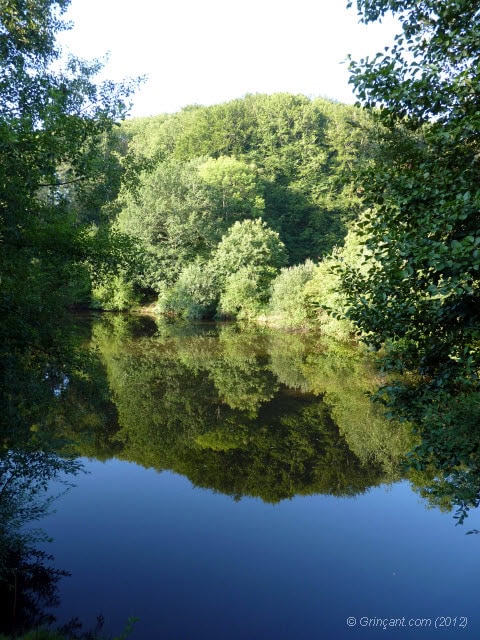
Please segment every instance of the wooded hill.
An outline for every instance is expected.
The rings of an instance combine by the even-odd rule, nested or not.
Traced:
[[[280,268],[321,259],[343,242],[349,224],[358,217],[362,200],[351,179],[359,164],[367,162],[370,152],[369,122],[365,113],[354,107],[298,95],[253,95],[211,107],[189,106],[178,113],[125,121],[115,136],[116,155],[134,179],[127,180],[116,201],[109,205],[110,216],[114,212],[115,226],[134,240],[137,250],[132,268],[119,277],[106,280],[94,292],[94,304],[104,308],[125,308],[138,301],[142,295],[160,296],[160,309],[189,317],[220,315],[237,316],[242,306],[235,306],[242,292],[256,290],[256,313],[270,296],[270,284]],[[222,296],[226,302],[233,297],[229,305],[218,305]]]

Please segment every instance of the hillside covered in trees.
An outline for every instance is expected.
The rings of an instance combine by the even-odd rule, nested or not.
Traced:
[[[93,305],[108,309],[122,309],[144,300],[158,299],[158,311],[188,318],[215,317],[251,318],[266,312],[280,313],[287,323],[300,326],[307,322],[308,306],[297,299],[289,306],[297,308],[297,318],[287,316],[284,280],[302,297],[305,284],[316,277],[317,264],[343,242],[349,225],[357,219],[361,210],[361,191],[354,185],[353,177],[372,154],[370,119],[359,109],[324,100],[286,94],[254,95],[211,107],[191,106],[178,113],[124,122],[112,142],[119,165],[131,179],[106,208],[114,227],[131,239],[137,250],[128,270],[113,279],[107,278],[93,290]],[[276,309],[268,304],[275,290]]]

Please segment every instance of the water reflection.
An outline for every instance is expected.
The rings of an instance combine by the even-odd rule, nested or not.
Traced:
[[[401,475],[400,462],[411,441],[404,429],[386,422],[365,393],[377,383],[372,369],[351,349],[333,352],[311,335],[239,331],[237,327],[226,325],[218,329],[198,326],[196,332],[185,336],[178,325],[161,325],[155,335],[141,338],[138,325],[128,318],[118,316],[105,318],[94,326],[94,343],[104,362],[118,415],[119,430],[111,440],[113,446],[122,445],[116,456],[158,470],[169,469],[185,475],[197,486],[211,488],[234,497],[255,496],[271,503],[298,495],[320,493],[343,496],[365,492],[369,487],[397,480]]]
[[[31,523],[45,514],[50,506],[46,491],[50,483],[77,471],[76,455],[103,460],[115,457],[161,471],[170,470],[187,477],[195,485],[223,493],[237,501],[248,495],[272,504],[299,495],[352,496],[367,492],[369,488],[407,478],[428,504],[444,510],[459,509],[460,516],[479,504],[478,423],[472,422],[472,408],[458,402],[456,431],[441,430],[420,435],[406,425],[387,421],[368,395],[382,382],[371,363],[352,347],[323,342],[315,335],[267,331],[241,331],[234,325],[157,324],[150,319],[110,315],[95,319],[92,328],[78,334],[88,348],[82,357],[81,375],[70,376],[59,393],[52,385],[32,411],[23,410],[23,428],[2,432],[3,452],[0,458],[0,597],[6,611],[0,632],[13,633],[52,621],[51,608],[57,604],[57,583],[67,572],[51,569],[51,558],[40,549],[41,533],[34,534]],[[412,450],[415,463],[407,472],[405,462]]]
[[[42,450],[23,448],[25,449],[4,451],[0,458],[0,600],[2,604],[2,615],[0,619],[0,632],[13,635],[20,634],[31,629],[52,624],[56,620],[51,610],[59,604],[58,581],[69,573],[52,567],[53,557],[40,548],[47,539],[42,530],[34,528],[33,523],[43,518],[48,514],[55,497],[48,489],[52,482],[65,487],[69,484],[66,478],[78,472],[80,465],[76,462]]]
[[[273,331],[241,330],[235,325],[203,325],[156,322],[148,318],[109,316],[94,324],[93,342],[103,361],[118,416],[118,431],[103,439],[103,456],[110,454],[159,470],[170,469],[186,476],[196,485],[215,489],[239,499],[243,495],[256,496],[270,502],[305,494],[355,495],[381,483],[390,483],[406,476],[428,505],[455,512],[455,517],[461,522],[471,508],[478,506],[480,499],[480,436],[476,406],[458,399],[454,417],[445,415],[441,428],[420,431],[409,425],[385,419],[382,407],[371,403],[370,396],[384,382],[368,359],[353,347],[319,339],[316,335]],[[83,446],[78,452],[89,455]],[[447,421],[452,428],[444,429]]]
[[[99,457],[103,455],[103,443],[108,439],[108,458],[115,449],[109,438],[117,429],[116,410],[110,402],[105,372],[97,356],[84,348],[91,342],[91,324],[89,320],[51,329],[55,336],[55,347],[49,351],[35,348],[26,354],[14,348],[3,363],[1,390],[2,410],[0,420],[0,633],[16,636],[33,629],[51,625],[55,620],[54,610],[59,604],[58,590],[60,579],[70,574],[54,567],[54,559],[46,550],[49,538],[42,528],[42,521],[51,511],[57,498],[72,486],[72,480],[83,468],[76,458],[76,447],[79,442],[84,449]],[[81,623],[74,620],[68,629],[64,629],[67,637],[80,638]]]

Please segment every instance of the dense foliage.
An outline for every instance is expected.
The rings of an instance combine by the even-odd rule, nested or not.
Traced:
[[[118,228],[134,238],[143,256],[138,262],[136,273],[130,281],[138,292],[160,294],[160,310],[190,317],[222,315],[253,317],[266,307],[268,296],[265,276],[256,272],[260,263],[240,264],[229,274],[228,292],[219,259],[224,240],[238,224],[261,219],[263,224],[242,227],[263,234],[267,228],[277,233],[285,248],[285,262],[277,265],[266,263],[263,270],[322,258],[337,244],[341,244],[349,223],[358,216],[362,201],[351,179],[355,166],[366,162],[371,152],[368,120],[358,109],[322,100],[284,94],[254,95],[211,107],[189,107],[178,113],[126,122],[118,134],[130,156],[130,163],[142,168],[134,190],[123,191],[118,198]],[[195,288],[189,285],[202,270],[206,275]],[[111,294],[103,295],[104,306],[114,307]],[[192,302],[184,292],[194,289]]]
[[[116,456],[159,469],[173,469],[198,484],[235,497],[256,496],[270,502],[317,492],[347,497],[401,477],[405,456],[416,488],[432,503],[446,509],[456,506],[459,519],[480,502],[479,390],[480,350],[480,166],[479,161],[480,9],[465,0],[356,0],[364,22],[380,19],[388,10],[398,15],[403,30],[391,48],[369,60],[351,63],[352,81],[366,110],[289,94],[253,95],[212,107],[190,106],[175,114],[113,124],[124,116],[130,87],[94,82],[100,65],[72,59],[63,64],[55,42],[69,0],[2,0],[0,18],[0,395],[2,406],[0,422],[0,591],[13,619],[0,630],[21,632],[50,620],[41,607],[55,604],[57,580],[65,573],[43,567],[48,557],[21,531],[24,524],[44,514],[50,503],[41,500],[48,482],[79,470],[69,455]],[[154,298],[159,312],[189,319],[215,318],[259,319],[287,328],[315,328],[346,341],[356,334],[381,354],[387,377],[381,378],[348,347],[323,343],[305,336],[224,328],[218,337],[208,333],[175,340],[175,325],[154,327],[154,340],[133,339],[138,325],[120,317],[95,325],[94,354],[80,348],[91,336],[65,324],[65,310],[82,304],[103,309],[125,309]],[[411,422],[413,433],[394,420],[389,424],[368,397],[383,382],[378,397],[390,408],[390,417]],[[17,604],[26,614],[20,626],[15,619]],[[55,445],[62,455],[46,450]]]
[[[235,497],[256,496],[272,503],[294,495],[317,493],[344,495],[363,491],[370,485],[406,477],[429,504],[451,511],[461,520],[477,502],[478,475],[474,456],[468,454],[479,449],[478,423],[479,405],[470,401],[451,406],[444,419],[457,421],[455,433],[445,429],[415,435],[413,426],[384,418],[382,408],[369,399],[383,381],[372,361],[353,346],[319,338],[318,334],[240,328],[229,323],[216,328],[209,324],[174,323],[122,316],[105,316],[94,325],[94,347],[101,353],[119,421],[108,404],[94,405],[73,433],[67,423],[58,435],[75,443],[77,453],[102,458],[115,456],[160,470],[169,469],[187,476],[196,485],[215,489]],[[404,464],[418,447],[431,448],[430,455],[407,471]],[[453,452],[463,464],[454,468],[450,462]],[[92,420],[94,414],[101,423],[110,425],[100,430]]]
[[[346,278],[350,299],[358,299],[349,313],[376,346],[388,341],[402,341],[401,355],[394,364],[398,370],[415,369],[442,386],[453,387],[476,383],[479,360],[479,275],[480,259],[479,200],[480,166],[478,161],[479,145],[478,86],[480,79],[479,13],[475,3],[459,2],[438,3],[420,0],[416,2],[358,2],[366,21],[376,19],[389,9],[399,12],[403,30],[390,50],[371,61],[352,65],[352,79],[362,100],[369,106],[379,106],[384,138],[387,142],[366,175],[362,177],[371,210],[363,225],[367,245],[376,263],[363,277]]]
[[[60,335],[59,322],[66,307],[88,297],[90,275],[102,272],[119,257],[123,245],[99,218],[98,205],[108,197],[101,189],[107,174],[112,198],[118,190],[119,171],[114,157],[108,151],[108,136],[115,120],[123,116],[129,88],[93,82],[100,65],[70,58],[62,67],[55,41],[56,34],[65,27],[60,17],[69,3],[65,0],[7,0],[2,3],[0,19],[0,335],[2,424],[17,430],[43,420],[43,401],[48,402],[78,364],[66,348],[66,339]]]
[[[348,300],[348,315],[373,347],[384,350],[384,367],[396,375],[396,381],[383,388],[380,395],[394,414],[414,421],[424,440],[412,459],[421,468],[432,457],[443,472],[452,474],[446,483],[464,485],[465,502],[478,505],[480,462],[476,445],[458,435],[478,424],[478,391],[480,360],[480,165],[479,160],[480,13],[478,3],[461,0],[446,1],[358,0],[357,8],[365,23],[380,19],[389,10],[398,16],[402,29],[392,47],[372,59],[351,64],[352,81],[363,104],[376,112],[379,122],[380,141],[370,167],[360,177],[370,209],[362,225],[364,243],[370,255],[368,270],[343,269],[343,287]]]

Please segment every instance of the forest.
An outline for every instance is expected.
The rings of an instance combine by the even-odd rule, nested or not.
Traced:
[[[127,162],[136,179],[120,186],[116,199],[106,203],[108,223],[131,241],[134,252],[129,263],[113,279],[107,276],[89,291],[85,304],[102,309],[120,310],[153,300],[156,312],[192,320],[204,318],[224,318],[254,321],[263,315],[273,319],[281,327],[303,328],[323,320],[320,305],[334,294],[335,276],[321,287],[333,258],[332,252],[342,245],[348,229],[361,213],[361,198],[353,177],[372,152],[372,123],[360,109],[322,100],[284,94],[250,96],[213,107],[188,107],[176,114],[126,121],[110,140],[120,173]],[[354,254],[355,238],[350,239],[347,250]]]
[[[372,356],[380,373],[378,386],[367,393],[391,422],[394,435],[401,424],[414,436],[401,468],[429,475],[432,501],[446,499],[457,505],[459,520],[480,503],[480,458],[478,440],[480,417],[480,16],[477,4],[463,0],[356,0],[359,20],[374,23],[391,10],[402,26],[393,46],[371,59],[350,62],[351,81],[359,99],[355,106],[285,93],[248,95],[216,106],[189,105],[178,112],[137,119],[127,118],[135,83],[97,82],[101,64],[72,58],[61,68],[56,36],[68,26],[61,20],[69,0],[4,0],[0,17],[0,318],[1,399],[0,436],[4,451],[20,448],[34,456],[45,449],[52,426],[50,409],[63,389],[98,390],[99,370],[70,325],[71,317],[85,311],[151,313],[179,321],[228,320],[248,328],[257,325],[330,337]],[[204,443],[215,436],[199,425],[194,447],[182,461],[156,461],[157,466],[195,466],[188,456],[209,456],[214,466],[220,454]],[[273,501],[289,492],[269,485],[251,489]],[[96,337],[107,368],[124,366],[109,355],[106,338]],[[316,408],[326,438],[334,438],[328,416]],[[309,414],[301,404],[294,408],[304,422],[308,441]],[[72,462],[49,459],[50,475]],[[380,465],[368,482],[377,483],[388,472]],[[20,462],[24,453],[16,460],[2,458],[0,472]],[[172,377],[176,366],[166,358]],[[242,428],[250,434],[247,417]],[[361,474],[353,480],[362,488]],[[184,375],[185,362],[176,374]]]

